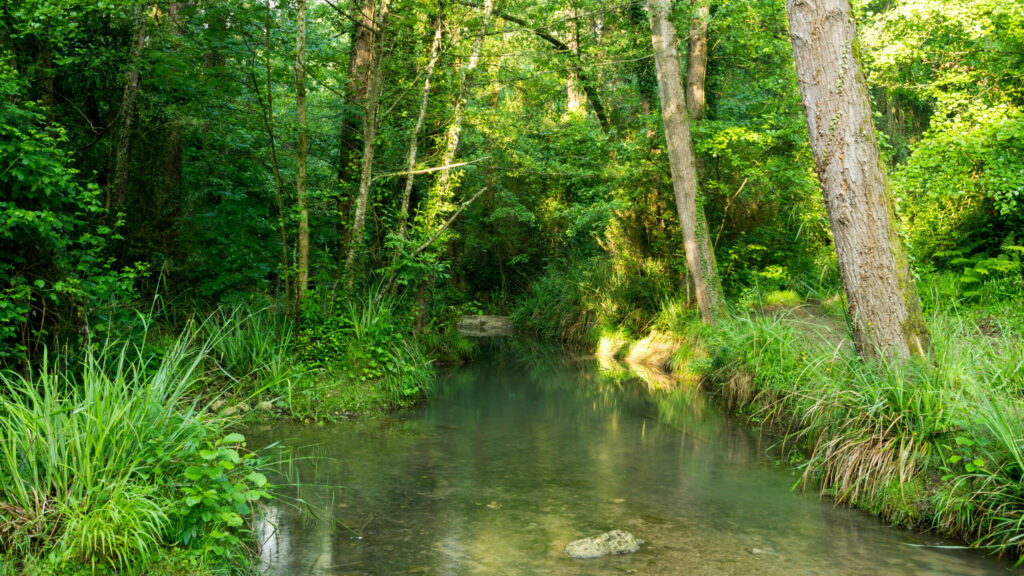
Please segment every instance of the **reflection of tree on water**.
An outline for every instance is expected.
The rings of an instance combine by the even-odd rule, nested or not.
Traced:
[[[280,505],[268,513],[260,529],[265,538],[271,523],[280,527],[262,551],[271,575],[406,574],[608,575],[632,571],[647,574],[717,574],[868,573],[917,574],[906,566],[921,554],[906,551],[897,534],[880,531],[875,520],[788,491],[795,477],[762,457],[766,445],[745,429],[733,425],[698,388],[683,382],[668,384],[662,376],[575,356],[567,359],[564,351],[521,356],[534,349],[508,343],[489,349],[476,365],[456,368],[439,381],[438,395],[427,406],[381,419],[322,426],[281,426],[254,434],[254,440],[286,437],[289,445],[319,445],[318,459],[295,459],[289,477],[303,480],[291,493],[309,504],[308,511]],[[569,540],[622,528],[650,542],[639,554],[580,566],[559,553]],[[935,574],[982,574],[975,563],[964,563],[954,572],[936,570]]]

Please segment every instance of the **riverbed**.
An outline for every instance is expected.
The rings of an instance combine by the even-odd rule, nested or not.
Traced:
[[[809,491],[793,490],[799,476],[773,458],[772,442],[725,416],[703,393],[685,382],[667,386],[666,379],[618,365],[524,343],[507,343],[488,350],[475,363],[443,372],[432,399],[420,408],[385,418],[323,425],[279,425],[254,428],[247,435],[255,448],[276,444],[271,452],[287,455],[279,479],[286,497],[270,506],[259,525],[262,571],[271,576],[374,575],[623,575],[966,575],[1006,574],[1010,566],[974,551],[956,549],[930,535],[887,527],[866,513],[839,507]],[[615,529],[626,530],[646,542],[637,554],[573,561],[561,552],[567,542]]]

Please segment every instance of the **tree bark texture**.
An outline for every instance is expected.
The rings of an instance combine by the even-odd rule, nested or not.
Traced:
[[[399,234],[402,238],[406,236],[411,197],[415,176],[415,166],[418,150],[418,137],[424,123],[428,107],[432,77],[441,53],[444,20],[443,15],[444,5],[442,1],[438,8],[438,15],[436,19],[434,36],[431,43],[429,59],[427,64],[417,120],[411,133],[406,162],[407,172],[399,214]]]
[[[703,117],[706,102],[705,89],[705,83],[708,55],[708,22],[710,15],[710,0],[691,0],[694,12],[690,20],[688,45],[686,87],[686,99],[687,111],[692,121]]]
[[[370,68],[368,77],[363,128],[363,150],[360,174],[360,182],[354,210],[352,232],[344,269],[348,277],[348,286],[351,287],[354,279],[353,266],[364,250],[364,234],[369,195],[372,179],[372,168],[375,152],[377,108],[380,93],[382,34],[388,9],[388,0],[382,0],[379,12],[371,19],[373,26],[370,50],[371,58],[368,64]]]
[[[930,336],[922,314],[904,247],[896,229],[893,198],[880,156],[865,79],[855,52],[856,31],[849,0],[787,0],[787,9],[798,77],[816,168],[832,229],[843,284],[850,308],[856,346],[861,355],[901,359],[914,355],[924,355],[930,346]]]
[[[362,135],[364,123],[358,111],[365,108],[367,97],[367,91],[373,58],[373,35],[375,28],[374,16],[376,8],[376,0],[359,0],[357,19],[352,25],[351,42],[344,95],[344,107],[340,131],[338,172],[337,227],[338,242],[337,253],[337,261],[339,274],[343,271],[347,252],[345,248],[351,244],[351,234],[346,234],[346,225],[352,205],[352,198],[346,192],[346,186],[355,181],[359,172],[356,167],[356,160],[364,146]]]
[[[113,184],[114,198],[118,205],[123,205],[127,195],[128,163],[131,128],[134,119],[135,103],[139,88],[140,73],[139,68],[146,35],[146,20],[147,16],[144,7],[140,6],[137,10],[131,55],[125,82],[120,110],[120,119],[115,150],[114,180]]]
[[[301,304],[308,287],[310,250],[309,225],[309,216],[306,191],[308,137],[307,129],[305,72],[306,12],[306,0],[296,0],[296,58],[295,71],[296,85],[297,145],[296,194],[298,216],[296,278],[296,303]]]
[[[698,202],[698,189],[696,175],[696,164],[685,106],[685,97],[676,30],[670,19],[670,0],[648,0],[653,47],[661,105],[661,109],[676,205],[681,227],[687,261],[696,300],[704,323],[713,323],[721,301],[715,261],[703,208]]]

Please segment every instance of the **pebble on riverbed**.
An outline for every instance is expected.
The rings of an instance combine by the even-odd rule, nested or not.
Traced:
[[[566,545],[564,551],[569,557],[577,559],[587,559],[596,558],[607,555],[627,554],[637,552],[644,541],[636,539],[631,533],[619,530],[614,530],[603,534],[574,541]]]

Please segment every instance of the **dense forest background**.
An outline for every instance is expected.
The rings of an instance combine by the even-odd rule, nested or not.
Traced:
[[[303,305],[326,312],[339,295],[379,284],[420,305],[419,320],[448,315],[448,308],[506,309],[546,274],[585,275],[595,284],[617,276],[606,305],[639,315],[656,311],[660,298],[687,290],[662,134],[646,10],[641,3],[502,3],[489,9],[471,2],[317,3],[304,7],[304,44],[297,49],[297,6],[290,2],[91,2],[29,0],[0,7],[0,90],[2,94],[0,354],[10,362],[38,355],[41,344],[109,330],[137,298],[187,310],[260,294],[298,310],[299,230],[308,225],[309,296]],[[1020,247],[1024,242],[1024,15],[1019,5],[991,0],[858,2],[859,45],[906,243],[917,272],[949,271],[971,292],[983,281],[1020,277]],[[807,142],[784,6],[778,1],[710,3],[705,116],[692,124],[703,202],[725,291],[733,299],[776,288],[806,290],[837,282],[829,230]],[[679,30],[689,30],[692,6],[678,2],[673,15]],[[367,200],[363,232],[353,235],[362,184]],[[444,226],[458,204],[485,190],[448,228]],[[419,140],[413,179],[407,178],[410,138]],[[403,213],[403,195],[410,184],[411,202]]]
[[[457,331],[458,319],[484,313],[511,315],[517,330],[676,373],[680,389],[705,390],[726,409],[784,438],[784,459],[827,496],[868,510],[898,525],[931,530],[998,553],[1024,557],[1024,265],[1024,3],[996,0],[723,0],[598,2],[594,0],[0,0],[0,574],[253,574],[259,503],[276,496],[266,461],[247,449],[239,420],[323,422],[410,406],[429,396],[438,364],[468,361],[480,346]]]

